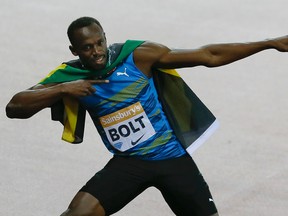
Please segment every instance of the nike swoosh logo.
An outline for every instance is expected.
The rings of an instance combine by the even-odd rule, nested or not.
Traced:
[[[141,140],[144,135],[144,134],[135,141],[131,141],[131,144],[134,146]]]

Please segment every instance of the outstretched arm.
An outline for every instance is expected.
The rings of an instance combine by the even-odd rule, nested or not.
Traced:
[[[197,50],[191,51],[171,51],[171,53],[159,60],[165,62],[172,58],[172,59],[176,60],[176,64],[175,66],[185,67],[201,65],[209,67],[215,67],[225,65],[247,57],[264,50],[271,49],[275,49],[279,51],[288,51],[288,36],[275,39],[256,42],[246,43],[241,43],[219,44],[205,46]],[[177,61],[179,59],[179,64]],[[180,60],[183,59],[183,62]]]
[[[32,116],[41,110],[48,107],[52,106],[56,102],[65,97],[76,97],[86,96],[91,94],[95,92],[95,88],[92,86],[93,84],[106,83],[106,80],[80,80],[76,81],[51,85],[38,85],[33,87],[29,89],[18,93],[14,95],[6,107],[6,113],[7,117],[12,118],[28,118]]]
[[[216,44],[209,45],[201,47],[198,49],[171,50],[166,47],[165,46],[153,43],[146,43],[138,49],[136,51],[135,60],[137,66],[138,64],[140,68],[147,71],[147,67],[154,68],[178,68],[199,66],[200,65],[208,67],[215,67],[225,65],[247,57],[264,50],[271,49],[275,49],[282,52],[288,52],[288,36],[278,38],[255,42],[247,43],[238,43]]]

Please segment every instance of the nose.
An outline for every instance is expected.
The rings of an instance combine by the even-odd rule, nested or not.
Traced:
[[[102,47],[98,45],[94,45],[93,50],[93,54],[97,54],[101,53],[102,49]]]

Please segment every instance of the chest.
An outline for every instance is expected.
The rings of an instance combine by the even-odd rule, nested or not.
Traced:
[[[142,105],[144,109],[151,106],[152,101],[157,100],[157,96],[153,82],[152,78],[148,78],[133,64],[128,61],[124,63],[117,67],[115,71],[108,77],[109,83],[101,84],[95,84],[94,87],[96,90],[94,94],[90,96],[84,97],[80,99],[81,103],[85,106],[87,110],[95,116],[103,116],[116,111],[130,106],[138,102]],[[147,101],[150,105],[148,107]]]

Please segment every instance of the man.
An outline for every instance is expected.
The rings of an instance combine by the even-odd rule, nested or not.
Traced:
[[[211,45],[192,50],[171,50],[163,45],[150,42],[145,42],[139,45],[121,64],[117,65],[116,70],[103,79],[78,80],[54,84],[37,85],[27,90],[20,92],[13,97],[6,107],[6,113],[9,118],[29,118],[41,110],[52,105],[66,97],[75,98],[88,110],[104,143],[114,156],[102,170],[95,174],[76,195],[62,216],[75,215],[109,215],[118,211],[148,187],[153,186],[160,190],[167,203],[176,215],[190,216],[195,215],[201,216],[218,215],[216,207],[207,185],[194,162],[181,145],[170,126],[159,102],[152,78],[152,71],[156,68],[175,68],[192,67],[200,65],[211,67],[221,66],[239,60],[266,49],[275,49],[279,51],[288,52],[288,36],[274,39],[250,43],[239,43]],[[72,54],[79,57],[82,69],[100,72],[110,60],[104,31],[100,23],[93,18],[83,17],[72,22],[68,29],[68,36],[71,43],[70,48]],[[134,137],[123,128],[122,137],[110,130],[113,121],[120,122],[115,113],[137,112],[141,113],[141,117],[128,115],[124,118],[131,123],[134,131],[140,132],[144,135],[133,141]],[[115,143],[116,138],[122,141]],[[132,145],[128,144],[131,140]]]

